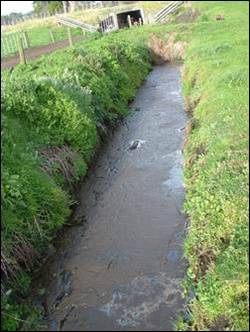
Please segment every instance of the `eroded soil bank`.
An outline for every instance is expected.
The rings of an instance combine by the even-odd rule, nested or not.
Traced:
[[[187,117],[183,110],[180,88],[180,67],[176,64],[169,64],[155,67],[139,91],[132,105],[137,111],[125,119],[108,144],[104,146],[94,168],[84,182],[79,193],[79,204],[74,213],[75,220],[84,224],[73,227],[65,234],[57,251],[44,268],[41,279],[36,282],[42,298],[37,297],[37,301],[43,302],[47,312],[49,329],[69,331],[123,331],[168,331],[173,329],[173,321],[183,309],[180,284],[185,272],[185,263],[182,257],[182,246],[185,229],[185,218],[181,212],[184,195],[182,180],[182,158],[181,149]],[[132,141],[137,142],[130,149]]]

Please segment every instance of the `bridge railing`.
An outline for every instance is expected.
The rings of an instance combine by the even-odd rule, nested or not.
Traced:
[[[66,25],[70,27],[81,28],[83,30],[90,32],[94,32],[98,29],[94,26],[89,24],[83,23],[74,19],[68,18],[70,17],[65,17],[57,15],[56,15],[58,23],[60,23],[64,25]]]
[[[155,22],[158,22],[165,18],[168,14],[173,13],[182,5],[186,2],[184,1],[173,1],[171,2],[161,10],[157,13],[155,14],[154,19]]]

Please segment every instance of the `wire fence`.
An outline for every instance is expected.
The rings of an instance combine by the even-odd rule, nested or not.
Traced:
[[[1,58],[6,56],[9,55],[14,54],[16,53],[18,49],[18,45],[17,44],[18,38],[21,38],[22,40],[23,45],[24,49],[27,49],[29,47],[26,35],[25,34],[27,33],[23,32],[17,32],[15,33],[14,33],[4,36],[1,37]]]
[[[68,29],[64,26],[59,27],[48,27],[41,29],[38,33],[31,30],[26,31],[16,32],[4,35],[1,36],[1,58],[5,58],[14,55],[18,52],[18,39],[22,38],[21,39],[24,50],[27,49],[39,46],[49,45],[50,44],[62,40],[66,40],[68,37]],[[77,28],[79,29],[74,28],[76,29],[71,29],[72,36],[84,35],[81,29]],[[37,37],[39,34],[39,38]]]

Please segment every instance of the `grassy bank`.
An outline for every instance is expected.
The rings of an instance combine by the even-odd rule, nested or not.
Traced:
[[[188,235],[185,244],[185,252],[190,265],[187,282],[195,287],[196,298],[191,301],[190,307],[192,311],[190,324],[193,330],[248,330],[248,140],[248,39],[248,2],[237,2],[219,1],[217,2],[196,2],[195,7],[202,12],[197,22],[189,29],[190,45],[185,56],[183,80],[183,91],[187,108],[191,113],[192,129],[185,148],[185,177],[186,195],[185,210],[189,217]],[[215,21],[214,17],[219,14],[224,15],[224,20]],[[181,329],[186,330],[187,326],[185,323]]]
[[[185,243],[185,255],[190,263],[185,283],[187,293],[192,289],[195,295],[189,302],[190,315],[177,323],[178,330],[248,330],[248,324],[248,229],[247,225],[248,173],[248,50],[248,3],[243,1],[193,2],[193,7],[200,12],[195,22],[187,23],[181,20],[170,25],[148,26],[117,32],[99,39],[78,43],[72,48],[58,51],[25,66],[20,66],[3,74],[2,112],[2,269],[6,276],[2,303],[3,313],[3,330],[20,329],[26,317],[32,315],[22,303],[28,292],[30,277],[27,272],[42,253],[46,253],[49,243],[69,214],[71,202],[70,193],[78,179],[86,173],[87,165],[107,127],[113,125],[123,116],[127,114],[127,104],[146,75],[149,69],[149,57],[145,46],[151,32],[165,41],[169,40],[166,32],[176,31],[175,41],[185,41],[189,44],[185,52],[182,78],[183,92],[186,110],[190,112],[190,123],[184,151],[184,166],[186,193],[185,211],[188,215],[188,234]],[[215,17],[220,14],[224,15],[224,20],[215,21]]]

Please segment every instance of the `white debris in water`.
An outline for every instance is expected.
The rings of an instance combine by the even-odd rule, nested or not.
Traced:
[[[173,91],[169,93],[172,95],[178,96],[176,95],[178,95],[179,97],[180,93],[179,91]]]
[[[122,327],[133,327],[138,326],[144,322],[145,323],[152,313],[157,312],[162,305],[171,306],[175,304],[179,295],[179,289],[178,280],[168,278],[167,274],[161,272],[157,275],[153,276],[139,276],[135,278],[128,284],[123,286],[123,293],[115,291],[116,295],[112,295],[111,301],[102,306],[99,310],[105,313],[109,317],[115,317],[117,323]],[[138,303],[135,302],[138,298]],[[123,296],[116,296],[119,294]]]
[[[176,101],[177,101],[181,100],[181,96],[179,91],[173,91],[169,93],[175,98],[172,98]]]

